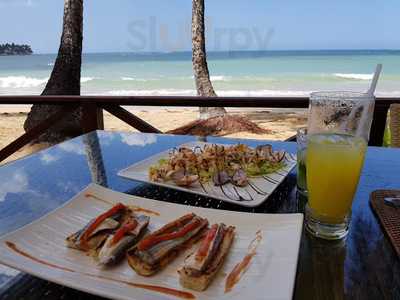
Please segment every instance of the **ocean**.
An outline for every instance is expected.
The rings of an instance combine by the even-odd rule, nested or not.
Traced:
[[[357,50],[325,51],[254,51],[232,52],[212,52],[208,54],[208,62],[212,81],[218,96],[285,96],[306,95],[313,91],[338,90],[363,91],[367,90],[376,63],[383,63],[383,73],[377,89],[377,94],[384,96],[400,95],[400,51],[388,50]],[[195,91],[190,52],[180,52],[178,53],[98,53],[84,54],[83,59],[81,85],[82,83],[82,94],[89,95],[196,95]],[[29,56],[0,56],[0,94],[40,94],[49,78],[55,59],[55,54],[36,54]]]

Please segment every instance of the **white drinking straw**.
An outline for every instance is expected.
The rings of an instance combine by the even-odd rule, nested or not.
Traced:
[[[359,123],[356,134],[358,136],[362,134],[362,132],[368,132],[368,136],[366,136],[367,140],[369,138],[370,128],[371,124],[367,122],[367,119],[369,115],[370,111],[364,107],[362,111],[361,117]],[[376,67],[372,81],[369,89],[367,93],[368,96],[372,98],[374,97],[374,95],[379,77],[382,70],[382,64],[378,64]],[[357,106],[361,107],[365,105],[364,103],[361,103]],[[353,109],[354,112],[357,109]]]
[[[364,130],[363,125],[364,123],[366,127],[368,125],[366,119],[368,116],[368,110],[366,110],[364,106],[365,104],[362,100],[361,102],[356,105],[356,106],[352,108],[351,112],[347,119],[345,123],[343,123],[341,127],[343,131],[344,130],[349,127],[350,122],[354,119],[356,113],[360,107],[364,107],[362,110],[362,112],[357,130],[356,135],[360,135],[362,130],[363,132]],[[369,97],[373,98],[379,77],[382,70],[382,64],[378,64],[376,67],[370,87],[366,93]]]
[[[370,88],[369,89],[367,93],[369,96],[373,96],[374,95],[378,80],[379,80],[379,77],[382,70],[382,64],[378,64],[376,67],[373,78],[371,82]]]

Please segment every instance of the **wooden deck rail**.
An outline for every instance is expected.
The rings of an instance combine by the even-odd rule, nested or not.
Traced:
[[[142,132],[147,132],[162,133],[158,129],[147,123],[120,106],[161,106],[165,107],[169,106],[180,107],[242,107],[265,108],[307,108],[309,104],[309,97],[208,97],[186,96],[17,96],[5,96],[0,96],[0,104],[36,104],[59,105],[63,106],[60,111],[49,117],[40,124],[11,143],[0,151],[0,162],[8,157],[39,136],[60,120],[65,114],[70,113],[79,107],[82,107],[82,128],[83,132],[88,132],[99,129],[103,129],[103,109]],[[391,104],[396,103],[400,103],[400,97],[398,98],[378,98],[376,102],[373,124],[371,130],[370,145],[377,146],[382,145],[383,137],[386,124],[387,113]]]

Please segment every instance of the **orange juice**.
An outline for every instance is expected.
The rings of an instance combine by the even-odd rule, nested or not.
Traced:
[[[350,211],[353,199],[358,183],[363,163],[367,145],[364,139],[347,135],[337,134],[318,134],[309,136],[306,161],[307,169],[307,184],[309,196],[309,206],[314,217],[322,221],[332,223],[341,223]]]

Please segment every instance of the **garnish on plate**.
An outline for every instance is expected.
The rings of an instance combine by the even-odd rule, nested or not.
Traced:
[[[192,149],[185,147],[175,149],[170,153],[168,158],[160,159],[157,164],[150,167],[149,172],[149,179],[156,182],[166,182],[171,181],[180,186],[189,186],[211,182],[216,186],[220,186],[230,183],[236,186],[241,187],[247,186],[251,177],[262,176],[276,171],[285,166],[285,151],[273,151],[272,145],[261,145],[253,148],[243,144],[239,144],[230,146],[225,146],[213,144]]]

